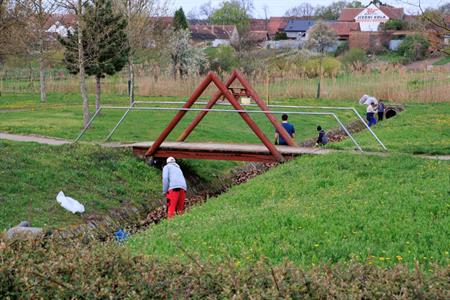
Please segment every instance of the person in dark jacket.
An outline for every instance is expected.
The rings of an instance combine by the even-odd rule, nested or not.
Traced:
[[[182,171],[179,165],[178,165],[173,157],[167,158],[167,163],[164,167],[162,177],[163,193],[166,197],[168,201],[167,206],[168,210],[168,217],[169,219],[173,217],[176,211],[178,215],[183,214],[184,210],[185,198],[187,189],[187,185]]]
[[[321,145],[326,145],[328,142],[328,137],[327,137],[325,132],[320,125],[319,127],[318,125],[317,130],[319,133],[316,143],[316,146]]]
[[[378,106],[378,121],[382,121],[384,119],[385,107],[385,106],[382,100],[380,100]]]
[[[287,114],[283,114],[282,117],[282,125],[289,135],[293,138],[295,138],[295,129],[294,125],[290,124],[288,121],[288,116]],[[287,145],[287,143],[277,130],[275,132],[275,144],[282,145]]]

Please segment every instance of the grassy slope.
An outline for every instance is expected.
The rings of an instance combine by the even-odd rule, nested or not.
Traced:
[[[438,66],[445,65],[449,63],[450,63],[450,56],[443,56],[441,59],[433,63],[433,65]]]
[[[86,206],[86,213],[96,212],[101,213],[111,208],[121,206],[123,202],[138,204],[144,203],[158,197],[160,192],[160,174],[156,169],[150,168],[144,163],[135,159],[130,153],[115,149],[108,149],[92,146],[48,146],[31,143],[14,143],[0,141],[0,230],[10,227],[25,219],[30,220],[34,226],[47,226],[54,227],[82,222],[82,218],[78,215],[74,215],[62,209],[56,201],[56,194],[62,190],[65,194],[78,200]]]
[[[406,110],[387,122],[382,122],[373,128],[374,131],[384,143],[390,151],[409,153],[449,154],[450,154],[450,103],[438,103],[440,104],[418,105],[407,105]],[[364,131],[356,135],[357,140],[369,150],[379,151],[379,147],[368,132]],[[350,141],[346,141],[342,143],[331,145],[331,147],[341,149],[346,149],[352,145]]]
[[[219,261],[229,256],[243,263],[254,261],[265,255],[273,263],[280,263],[286,258],[301,265],[309,266],[324,262],[348,261],[352,258],[385,266],[402,261],[412,266],[415,259],[423,263],[436,262],[444,265],[448,263],[450,217],[448,197],[448,162],[426,160],[404,156],[381,157],[335,154],[322,157],[303,157],[276,168],[246,184],[233,188],[225,194],[169,222],[164,222],[133,238],[129,245],[135,253],[143,253],[164,258],[184,256],[178,247],[184,248],[190,253],[196,253],[203,259]]]

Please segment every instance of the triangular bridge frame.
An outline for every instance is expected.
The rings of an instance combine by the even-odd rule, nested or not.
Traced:
[[[244,109],[238,100],[242,96],[246,96],[252,99],[264,113],[274,127],[284,139],[289,146],[297,147],[296,143],[290,136],[284,128],[269,111],[269,109],[244,77],[239,72],[235,70],[224,84],[215,73],[209,72],[205,78],[199,85],[188,100],[178,112],[156,140],[146,152],[144,156],[153,156],[167,137],[172,131],[184,116],[188,110],[187,109],[191,108],[202,94],[209,86],[212,82],[216,86],[218,90],[209,101],[203,109],[211,109],[221,97],[228,100],[235,110],[238,110],[240,115],[254,133],[268,149],[275,161],[284,161],[284,157],[258,126],[248,113],[242,112]],[[206,115],[210,111],[200,111],[194,119],[183,132],[177,140],[181,142],[185,141],[190,134]],[[231,86],[237,79],[243,88],[239,88],[240,92],[236,92]]]

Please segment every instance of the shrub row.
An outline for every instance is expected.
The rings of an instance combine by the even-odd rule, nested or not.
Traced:
[[[401,264],[389,269],[378,268],[367,264],[349,263],[345,265],[322,266],[304,270],[287,262],[279,266],[271,266],[263,260],[251,266],[240,266],[232,261],[221,264],[200,263],[194,256],[189,264],[175,261],[169,263],[131,256],[124,246],[113,243],[99,244],[95,242],[84,243],[80,241],[56,240],[48,241],[16,241],[12,243],[0,242],[0,299],[7,299],[51,299],[93,299],[150,298],[154,299],[171,298],[231,298],[235,299],[250,298],[272,299],[277,298],[302,298],[311,299],[340,298],[377,299],[381,298],[448,299],[450,271],[448,267],[437,266],[431,271],[424,272],[418,267],[412,270]]]

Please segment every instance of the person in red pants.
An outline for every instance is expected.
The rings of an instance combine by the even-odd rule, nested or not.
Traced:
[[[167,204],[168,219],[172,218],[175,214],[175,210],[179,216],[180,215],[183,214],[184,210],[185,199],[187,188],[187,184],[180,166],[176,162],[174,157],[167,158],[167,163],[164,167],[162,177],[163,193],[166,197],[168,201]]]

